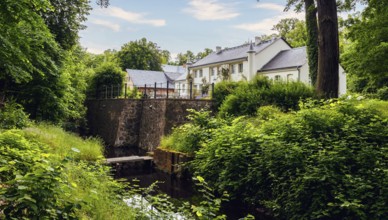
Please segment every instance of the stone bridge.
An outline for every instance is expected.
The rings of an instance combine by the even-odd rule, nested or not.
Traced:
[[[87,115],[89,131],[90,135],[101,137],[107,146],[120,146],[139,147],[145,150],[150,151],[154,150],[160,144],[160,140],[163,135],[169,134],[174,126],[180,125],[187,121],[186,117],[188,114],[187,109],[193,109],[197,110],[204,109],[212,109],[214,103],[210,100],[193,100],[171,99],[106,99],[102,100],[88,100],[86,103],[88,110]]]

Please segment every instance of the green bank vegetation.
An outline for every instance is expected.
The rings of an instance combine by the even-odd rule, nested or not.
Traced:
[[[104,148],[100,140],[93,138],[83,139],[56,126],[45,123],[34,123],[30,121],[21,106],[13,103],[5,105],[0,111],[0,219],[121,219],[171,219],[180,217],[187,219],[225,219],[225,215],[217,215],[222,201],[227,197],[217,198],[213,195],[213,191],[201,177],[197,177],[197,184],[203,193],[203,200],[196,205],[187,203],[177,206],[170,202],[168,196],[161,194],[155,194],[155,185],[146,189],[115,180],[111,175],[111,168],[105,164],[103,153]]]
[[[384,219],[387,212],[388,148],[388,101],[369,99],[356,95],[334,100],[323,101],[314,99],[305,100],[287,111],[275,102],[265,102],[271,106],[264,106],[260,103],[251,104],[258,107],[253,115],[253,110],[242,116],[229,116],[233,114],[219,114],[212,117],[208,111],[192,112],[191,122],[175,129],[171,135],[163,139],[162,144],[165,148],[194,155],[194,160],[187,164],[194,174],[204,177],[210,185],[221,192],[228,191],[232,199],[241,200],[254,207],[263,207],[279,219]],[[241,87],[235,87],[231,95],[226,96],[220,107],[220,113],[224,110],[230,99]],[[245,92],[247,98],[251,95]],[[248,88],[245,84],[242,88]]]

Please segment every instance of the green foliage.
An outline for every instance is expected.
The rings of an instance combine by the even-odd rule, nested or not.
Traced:
[[[39,11],[47,26],[55,38],[56,42],[65,50],[70,50],[72,47],[77,45],[79,39],[78,32],[86,28],[82,23],[87,20],[87,16],[92,8],[89,4],[89,0],[49,0],[53,10],[43,10]]]
[[[28,116],[23,110],[22,106],[14,102],[7,102],[3,108],[0,108],[0,129],[5,129],[22,128],[28,126],[30,123]]]
[[[122,88],[124,81],[125,76],[125,72],[120,69],[117,64],[109,62],[105,62],[95,69],[95,74],[92,78],[92,82],[89,86],[89,94],[93,94],[93,95],[97,92],[95,91],[100,91],[106,86],[110,87],[111,86],[119,86]]]
[[[102,147],[97,140],[89,140],[85,141],[54,126],[42,125],[24,130],[10,130],[0,133],[0,194],[1,208],[0,218],[10,219],[15,218],[20,219],[24,218],[31,219],[134,219],[135,211],[123,202],[123,185],[116,182],[110,176],[110,169],[103,164]]]
[[[147,40],[145,37],[141,39],[136,41],[132,41],[123,45],[120,51],[118,52],[117,56],[119,60],[120,66],[123,70],[127,69],[150,70],[158,71],[162,71],[161,63],[162,61],[162,55],[159,50],[157,44]]]
[[[368,1],[368,5],[359,17],[354,18],[347,22],[352,24],[349,28],[348,38],[350,39],[350,44],[346,47],[346,51],[343,56],[343,64],[348,74],[352,79],[350,86],[351,91],[369,93],[376,93],[378,89],[387,86],[388,76],[388,65],[386,61],[388,58],[388,32],[387,27],[385,24],[388,18],[388,10],[386,6],[387,1],[372,0]]]
[[[308,98],[314,97],[314,90],[310,87],[300,82],[294,82],[272,81],[263,77],[256,77],[253,81],[249,82],[240,83],[233,93],[227,96],[219,109],[219,115],[223,116],[230,115],[238,116],[241,115],[254,115],[260,106],[271,105],[279,107],[282,111],[297,110],[299,101]]]
[[[377,90],[377,94],[376,94],[379,99],[388,101],[388,86],[384,86],[386,87],[383,87]]]
[[[211,116],[210,111],[200,110],[202,111],[189,110],[191,114],[187,117],[191,122],[178,127],[174,128],[171,134],[167,136],[162,137],[161,142],[161,148],[180,152],[189,154],[193,154],[199,149],[203,142],[207,141],[211,134],[212,130],[218,127],[222,124],[227,122],[224,120],[218,120]]]
[[[273,26],[272,30],[276,30],[277,31],[279,36],[283,37],[292,47],[297,47],[306,46],[307,35],[306,26],[305,22],[300,20],[296,18],[284,18],[286,19],[281,19],[277,24]]]
[[[218,109],[221,105],[225,99],[228,95],[233,93],[236,88],[242,83],[240,82],[227,81],[223,81],[216,84],[215,85],[213,97],[215,108]]]
[[[281,219],[384,219],[387,212],[387,200],[388,195],[387,184],[388,176],[387,172],[388,138],[388,102],[373,100],[363,100],[359,98],[319,103],[315,101],[302,105],[302,110],[295,113],[281,114],[265,122],[262,117],[259,125],[254,124],[251,119],[237,118],[230,124],[226,124],[213,131],[209,141],[205,143],[203,147],[198,150],[192,165],[197,175],[201,175],[213,186],[221,192],[227,190],[233,198],[244,198],[248,203],[263,206],[269,209]]]

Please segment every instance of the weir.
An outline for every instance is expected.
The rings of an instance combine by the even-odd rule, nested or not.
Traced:
[[[205,109],[213,110],[213,100],[196,100],[174,99],[99,99],[97,100],[87,100],[86,105],[88,109],[87,114],[88,124],[89,130],[88,134],[94,136],[98,136],[102,138],[106,146],[119,147],[119,146],[138,147],[146,151],[152,151],[159,146],[161,137],[171,133],[172,128],[187,122],[188,109],[198,110]]]

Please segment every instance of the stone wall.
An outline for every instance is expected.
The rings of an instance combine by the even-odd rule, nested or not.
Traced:
[[[136,146],[146,150],[153,150],[159,145],[161,137],[170,133],[173,127],[182,124],[187,121],[186,117],[188,114],[187,109],[194,109],[199,110],[203,108],[212,109],[212,101],[206,100],[152,99],[139,100],[129,99],[110,99],[108,100],[88,100],[86,104],[88,108],[88,113],[87,115],[90,135],[99,136],[105,141],[106,145],[113,146],[127,146],[131,147]]]

